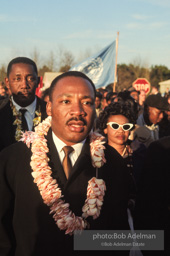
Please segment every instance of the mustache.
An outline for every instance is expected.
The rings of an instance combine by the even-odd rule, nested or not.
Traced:
[[[22,92],[18,92],[17,95],[20,96],[25,96]],[[31,93],[28,91],[27,92],[30,96]]]
[[[79,121],[83,122],[83,125],[87,125],[87,124],[86,120],[82,117],[81,116],[79,117],[73,117],[68,120],[67,120],[66,124],[67,126],[69,122],[72,121],[77,121],[78,122]]]

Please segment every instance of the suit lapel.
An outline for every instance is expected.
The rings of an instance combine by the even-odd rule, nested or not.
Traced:
[[[59,186],[62,190],[63,191],[68,188],[74,179],[76,179],[85,168],[86,167],[92,168],[91,161],[90,153],[89,138],[86,141],[82,149],[82,151],[75,164],[73,167],[72,173],[71,174],[68,180],[67,180],[61,163],[59,157],[58,153],[52,138],[52,132],[51,127],[47,135],[49,151],[48,157],[49,155],[50,160],[49,164],[52,170],[52,175],[57,181],[59,185]]]
[[[36,107],[35,111],[37,111],[41,112],[41,123],[46,117],[47,119],[46,106],[46,102],[42,100],[38,97],[36,97],[37,99]],[[34,131],[34,126],[33,124],[32,131]]]
[[[8,101],[4,107],[3,110],[3,124],[5,129],[4,130],[4,136],[7,135],[6,140],[6,146],[11,144],[15,142],[16,142],[15,137],[16,127],[18,126],[14,125],[13,124],[13,123],[15,119],[13,115],[13,114],[12,110],[10,106],[10,102],[8,98]]]
[[[49,164],[52,170],[52,177],[56,179],[59,186],[63,191],[65,186],[65,185],[67,182],[67,181],[62,165],[60,160],[59,155],[56,148],[52,138],[52,131],[50,127],[48,134],[47,135],[47,136],[49,151],[48,155],[50,160]]]
[[[72,182],[75,178],[76,179],[81,173],[83,169],[84,171],[87,166],[92,166],[91,163],[90,148],[89,143],[89,138],[87,138],[83,147],[81,153],[76,162],[74,166],[73,167],[72,171],[69,178],[66,183],[65,189],[68,188],[68,187]]]
[[[37,98],[37,101],[36,110],[39,110],[41,113],[41,121],[45,119],[47,117],[46,108],[46,102],[41,100],[38,96]]]

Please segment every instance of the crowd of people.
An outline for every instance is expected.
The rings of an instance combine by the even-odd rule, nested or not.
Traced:
[[[164,97],[157,91],[152,90],[150,94],[146,95],[145,90],[137,91],[132,87],[120,92],[107,91],[106,89],[96,89],[91,79],[81,72],[75,71],[69,71],[60,75],[53,80],[50,87],[42,95],[41,99],[36,96],[36,89],[39,83],[38,69],[34,61],[25,57],[17,57],[8,63],[6,82],[0,84],[0,207],[0,256],[22,256],[71,255],[137,255],[153,255],[167,256],[170,252],[170,176],[169,167],[170,145],[170,106],[168,92]],[[132,231],[133,227],[136,230],[164,230],[164,250],[158,251],[104,250],[100,248],[95,250],[79,251],[74,250],[74,230],[110,230],[114,231],[127,230]]]

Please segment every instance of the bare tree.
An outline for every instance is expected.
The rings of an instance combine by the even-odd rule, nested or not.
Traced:
[[[59,47],[57,57],[58,55],[58,61],[57,66],[58,64],[58,70],[62,72],[68,71],[74,64],[74,58],[73,54],[69,51],[66,51],[63,47]]]
[[[84,52],[80,52],[80,53],[78,57],[77,63],[81,62],[82,61],[91,56],[92,56],[92,50],[88,48],[88,50],[87,48]]]
[[[40,67],[40,55],[36,47],[35,47],[32,53],[31,52],[31,57],[38,67]]]
[[[148,62],[146,60],[142,60],[140,57],[136,57],[133,61],[131,65],[130,63],[131,69],[134,73],[136,78],[142,77],[143,79],[143,77],[147,79],[149,79],[150,75]]]
[[[49,56],[49,60],[47,61],[47,65],[50,71],[51,69],[52,73],[55,69],[56,61],[55,62],[55,57],[53,51],[51,51]]]
[[[6,68],[4,64],[3,65],[2,63],[0,70],[0,81],[3,81],[4,82],[6,75],[7,77]]]

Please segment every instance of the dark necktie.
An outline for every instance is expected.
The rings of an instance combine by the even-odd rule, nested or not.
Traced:
[[[71,172],[72,166],[71,161],[69,155],[73,150],[74,152],[74,149],[70,146],[66,146],[62,148],[64,149],[63,150],[65,154],[65,156],[63,160],[63,167],[65,174],[68,180],[68,178]]]
[[[21,112],[22,116],[21,115],[22,126],[22,130],[26,131],[27,129],[28,131],[28,127],[27,122],[25,116],[25,111],[26,113],[27,109],[20,109],[19,111]]]

